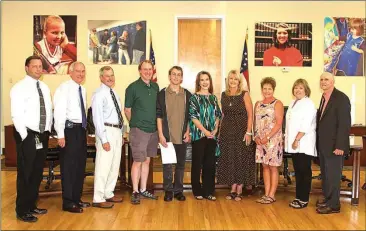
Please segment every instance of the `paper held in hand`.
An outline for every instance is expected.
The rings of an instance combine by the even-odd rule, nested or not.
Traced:
[[[170,164],[177,163],[176,153],[172,142],[167,142],[167,146],[166,148],[164,147],[159,143],[159,145],[161,150],[162,164]]]

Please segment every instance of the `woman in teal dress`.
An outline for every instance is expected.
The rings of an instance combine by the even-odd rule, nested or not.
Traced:
[[[217,144],[216,138],[221,117],[221,111],[219,107],[217,97],[213,93],[213,87],[211,75],[207,71],[202,71],[197,74],[195,94],[192,95],[190,99],[189,113],[190,119],[190,126],[192,145],[192,154],[191,177],[192,192],[197,200],[201,200],[204,198],[213,201],[217,198],[213,195],[215,187],[215,162],[216,164],[215,152]],[[202,184],[200,180],[201,174],[202,169]]]

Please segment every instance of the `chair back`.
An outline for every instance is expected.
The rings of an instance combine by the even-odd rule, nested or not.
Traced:
[[[286,128],[286,115],[288,108],[288,106],[284,106],[284,116],[282,126],[282,132],[285,137],[286,133],[285,135]],[[283,158],[291,158],[292,154],[290,153],[286,153],[288,152],[283,151]],[[284,148],[284,145],[283,146]]]
[[[87,117],[87,132],[89,135],[94,134],[95,134],[95,127],[93,121],[92,108],[90,107],[88,108]]]

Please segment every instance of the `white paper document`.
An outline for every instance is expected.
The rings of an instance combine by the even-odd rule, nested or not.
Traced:
[[[167,146],[166,148],[164,147],[159,143],[159,144],[161,151],[162,160],[162,164],[170,164],[177,163],[176,154],[174,147],[172,142],[167,142]]]

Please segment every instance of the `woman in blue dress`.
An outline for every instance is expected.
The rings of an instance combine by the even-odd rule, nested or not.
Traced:
[[[345,76],[362,76],[364,73],[357,73],[357,67],[359,60],[363,54],[363,50],[365,46],[365,42],[362,36],[364,29],[364,21],[358,18],[354,18],[356,19],[351,20],[350,27],[350,31],[347,35],[347,39],[341,52],[339,58],[336,68],[339,72],[343,72]]]

